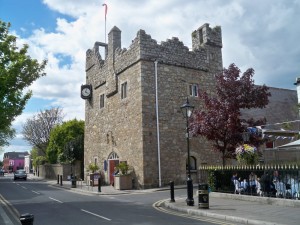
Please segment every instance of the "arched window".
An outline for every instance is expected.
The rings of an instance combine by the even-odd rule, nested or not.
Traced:
[[[112,151],[108,157],[108,159],[119,159],[118,155],[116,154],[118,153],[113,152]]]
[[[190,170],[197,170],[196,158],[192,156],[190,156]],[[186,168],[188,171],[188,159],[186,159]]]

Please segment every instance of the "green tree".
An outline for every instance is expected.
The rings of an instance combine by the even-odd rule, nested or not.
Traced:
[[[37,156],[38,158],[38,150],[36,148],[32,148],[31,153],[30,151],[32,162],[34,167],[36,168],[37,165],[36,160]]]
[[[6,23],[0,20],[0,116],[0,146],[4,146],[8,144],[8,140],[14,137],[15,131],[12,127],[12,123],[23,111],[27,102],[32,97],[32,92],[27,89],[32,83],[40,77],[45,75],[44,70],[47,62],[46,60],[42,61],[40,65],[37,60],[30,57],[27,53],[29,46],[26,44],[21,48],[16,47],[16,40],[17,38],[9,33],[10,23]]]
[[[75,160],[83,161],[83,153],[84,149],[83,148],[84,126],[84,121],[75,119],[63,123],[57,126],[51,130],[49,144],[46,151],[48,159],[50,163],[57,163],[58,161],[63,162],[67,162],[71,163]]]

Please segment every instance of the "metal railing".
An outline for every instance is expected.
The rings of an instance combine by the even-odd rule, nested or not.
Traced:
[[[205,182],[209,184],[210,191],[227,193],[238,194],[283,198],[300,200],[300,165],[266,165],[248,166],[244,165],[242,166],[201,166],[199,169],[199,183]],[[250,176],[251,172],[254,173]]]

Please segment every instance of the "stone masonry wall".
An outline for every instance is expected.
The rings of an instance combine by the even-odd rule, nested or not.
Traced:
[[[113,51],[109,51],[116,44],[108,42],[108,54],[104,61],[98,54],[97,46],[87,51],[86,72],[86,83],[93,85],[93,98],[86,101],[85,138],[85,166],[96,160],[103,171],[103,162],[108,159],[109,155],[114,152],[118,155],[120,161],[127,161],[134,169],[136,186],[141,188],[154,187],[158,185],[158,168],[157,135],[155,104],[155,72],[154,61],[157,60],[159,117],[161,160],[161,176],[163,185],[167,185],[171,179],[178,183],[183,183],[186,178],[186,160],[187,154],[185,132],[185,120],[182,116],[180,108],[188,95],[188,84],[198,84],[200,89],[210,90],[213,94],[215,85],[213,76],[222,69],[221,36],[221,29],[217,28],[212,31],[206,23],[205,28],[208,32],[200,32],[197,37],[192,34],[192,39],[199,38],[201,34],[206,41],[195,46],[197,41],[193,41],[194,51],[190,51],[178,38],[173,38],[159,44],[141,29],[128,49],[117,48]],[[209,144],[201,138],[191,138],[191,156],[196,157],[198,166],[202,163],[220,162],[220,156],[212,152]],[[121,32],[114,27],[109,35],[117,35],[107,40],[119,42]],[[128,89],[127,98],[121,99],[120,89],[123,82],[127,82]],[[201,106],[198,98],[189,96],[190,103],[197,108]],[[101,94],[105,94],[105,107],[100,110],[99,101]]]

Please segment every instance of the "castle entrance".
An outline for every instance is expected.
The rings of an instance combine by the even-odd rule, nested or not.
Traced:
[[[118,155],[114,152],[110,153],[110,154],[108,158],[108,166],[109,182],[112,186],[114,183],[114,176],[115,168],[119,163],[119,159]]]

